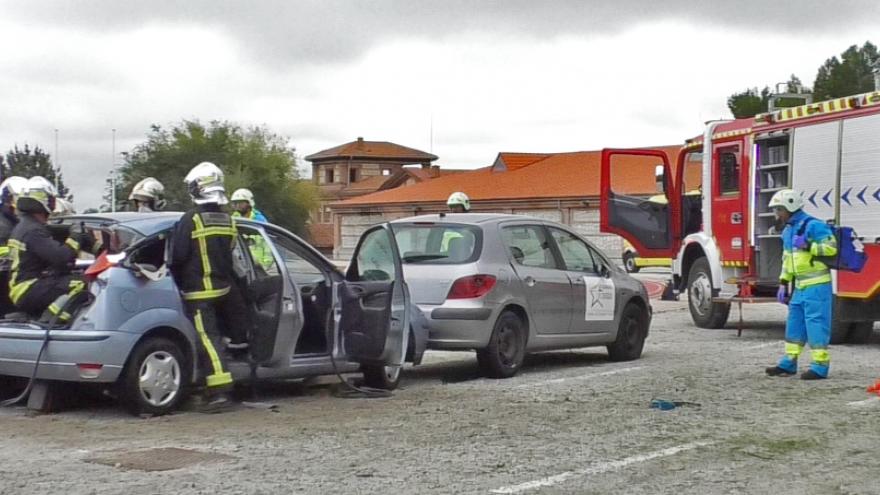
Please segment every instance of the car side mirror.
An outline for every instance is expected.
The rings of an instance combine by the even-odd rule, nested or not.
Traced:
[[[605,278],[609,278],[611,275],[610,271],[607,266],[603,265],[601,265],[598,272],[601,277]]]

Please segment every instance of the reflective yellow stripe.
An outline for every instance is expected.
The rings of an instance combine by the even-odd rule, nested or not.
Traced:
[[[816,256],[833,256],[837,254],[837,245],[835,237],[830,237],[819,242],[815,242],[811,245],[810,250],[811,255]]]
[[[75,251],[79,251],[80,249],[80,243],[75,240],[71,238],[67,238],[64,244],[71,248]]]
[[[71,314],[67,312],[62,312],[60,307],[53,302],[48,308],[51,314],[56,315],[60,321],[69,321],[71,318]]]
[[[29,289],[38,279],[31,279],[18,283],[10,282],[10,299],[14,304],[18,304],[18,302],[25,294]]]
[[[231,227],[206,227],[208,228],[198,229],[194,230],[191,235],[193,239],[201,238],[215,235],[222,236],[227,236],[234,237],[237,233],[235,229]]]
[[[210,340],[205,330],[200,309],[196,310],[194,318],[194,325],[204,347],[210,358],[214,373],[206,377],[206,383],[208,387],[216,387],[230,384],[233,382],[231,374],[223,370],[222,363],[216,350]]]
[[[787,342],[785,344],[785,354],[795,359],[800,355],[803,349],[803,344]]]
[[[229,293],[230,289],[229,287],[222,289],[216,289],[201,291],[188,292],[184,292],[183,295],[184,300],[190,301],[211,299],[223,296]]]
[[[811,349],[811,355],[813,363],[822,364],[826,364],[830,362],[830,355],[827,349],[819,348],[821,349]]]
[[[1,247],[0,245],[0,257],[4,257],[8,256],[10,252],[10,248],[6,245],[2,245]]]
[[[200,254],[203,268],[203,282],[205,291],[211,291],[213,287],[210,277],[211,271],[210,261],[208,257],[206,238],[203,236],[198,236],[198,241],[200,250]],[[193,220],[196,227],[195,231],[201,231],[205,229],[200,216],[197,214],[193,216]]]

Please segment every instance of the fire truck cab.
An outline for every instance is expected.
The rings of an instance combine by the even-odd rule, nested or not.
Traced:
[[[708,123],[702,136],[688,140],[675,157],[657,149],[603,149],[601,184],[604,200],[601,205],[601,231],[623,236],[643,256],[672,258],[674,295],[686,291],[693,320],[699,328],[721,328],[727,323],[732,297],[773,296],[778,286],[782,256],[781,228],[767,205],[773,193],[788,187],[803,194],[806,212],[822,220],[854,228],[863,242],[869,260],[860,273],[832,271],[835,297],[832,343],[861,342],[870,338],[874,320],[880,320],[880,91],[768,112],[752,118]],[[615,156],[636,155],[659,164],[670,179],[662,181],[667,204],[628,194],[623,187],[615,188],[615,175],[632,173],[615,164]]]

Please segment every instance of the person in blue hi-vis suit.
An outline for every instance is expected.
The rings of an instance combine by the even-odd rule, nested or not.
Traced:
[[[803,211],[803,197],[791,189],[776,192],[768,204],[779,220],[786,223],[782,234],[783,246],[783,258],[777,300],[789,306],[785,335],[785,353],[776,366],[767,368],[766,373],[771,376],[791,376],[797,372],[797,361],[806,343],[810,346],[812,361],[808,370],[801,375],[801,379],[812,380],[828,378],[830,359],[828,348],[831,332],[832,292],[832,278],[829,268],[815,257],[837,255],[837,242],[832,230],[826,223],[811,216]],[[795,287],[789,300],[789,284]]]

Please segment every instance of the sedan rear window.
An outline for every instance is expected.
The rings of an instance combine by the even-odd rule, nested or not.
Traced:
[[[459,264],[472,262],[479,258],[482,242],[482,231],[477,227],[467,225],[445,224],[404,224],[392,226],[403,262],[409,264]]]

